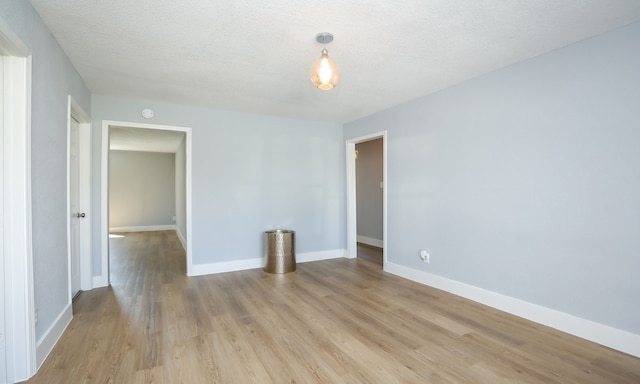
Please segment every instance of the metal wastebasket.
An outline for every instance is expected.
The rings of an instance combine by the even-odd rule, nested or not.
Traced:
[[[264,232],[265,242],[264,248],[265,250],[266,263],[264,270],[269,273],[284,273],[291,272],[296,270],[295,250],[295,232],[291,230],[284,230],[278,229]]]

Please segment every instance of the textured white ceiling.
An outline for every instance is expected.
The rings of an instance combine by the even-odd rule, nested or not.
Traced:
[[[405,0],[401,1],[329,0],[320,1],[276,0],[255,1],[245,0],[193,0],[187,1],[165,0],[30,0],[93,92],[207,106],[223,109],[338,122],[350,121],[508,65],[604,32],[640,19],[640,0]],[[342,83],[331,92],[314,89],[308,78],[309,67],[319,57],[322,46],[314,40],[316,33],[327,31],[333,33],[336,39],[326,48],[342,69]]]

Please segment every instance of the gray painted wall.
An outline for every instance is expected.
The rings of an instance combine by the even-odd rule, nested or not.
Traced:
[[[358,157],[356,161],[356,196],[357,218],[357,235],[383,241],[383,189],[379,187],[383,179],[383,139],[377,139],[356,144],[356,149],[358,152]]]
[[[0,2],[0,18],[7,24],[32,52],[31,147],[32,229],[35,306],[38,310],[38,323],[36,327],[36,340],[40,338],[62,312],[69,302],[67,236],[67,134],[67,100],[69,93],[87,113],[91,112],[91,95],[64,53],[28,1],[4,1]]]
[[[174,225],[172,218],[175,214],[176,194],[176,179],[175,175],[176,165],[174,153],[161,153],[111,150],[109,158],[109,227],[128,227],[166,225]]]
[[[344,147],[341,124],[288,119],[263,115],[241,113],[165,103],[100,95],[94,95],[92,113],[94,122],[93,175],[100,175],[100,126],[103,120],[110,120],[190,127],[193,129],[192,168],[192,244],[194,265],[262,257],[262,232],[278,225],[296,230],[297,252],[325,251],[345,248],[345,194]],[[103,240],[100,235],[100,196],[96,192],[92,208],[97,213],[93,218],[94,273],[100,274],[100,246]],[[154,119],[148,120],[141,117],[140,111],[147,106],[155,111]],[[101,191],[99,177],[94,177],[93,191]]]
[[[503,69],[345,125],[346,139],[388,129],[388,261],[425,271],[640,335],[640,234],[640,40],[640,22]],[[432,254],[430,265],[419,260],[418,251],[424,248]]]

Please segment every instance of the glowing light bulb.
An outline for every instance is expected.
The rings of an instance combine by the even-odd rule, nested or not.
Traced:
[[[328,51],[323,48],[321,56],[313,65],[310,72],[310,79],[315,86],[322,90],[329,90],[337,86],[340,79],[340,71],[338,66],[328,55]]]

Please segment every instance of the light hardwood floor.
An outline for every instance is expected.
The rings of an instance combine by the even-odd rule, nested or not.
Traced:
[[[381,269],[383,265],[383,252],[382,248],[376,247],[361,243],[357,243],[357,257],[359,260],[371,262],[377,264]]]
[[[74,319],[38,373],[29,383],[385,383],[640,383],[640,359],[635,358],[429,287],[382,272],[380,266],[368,261],[340,259],[299,264],[296,272],[280,275],[266,274],[261,269],[189,278],[185,276],[184,256],[177,238],[172,232],[133,233],[111,240],[112,286],[82,293],[74,304]]]

